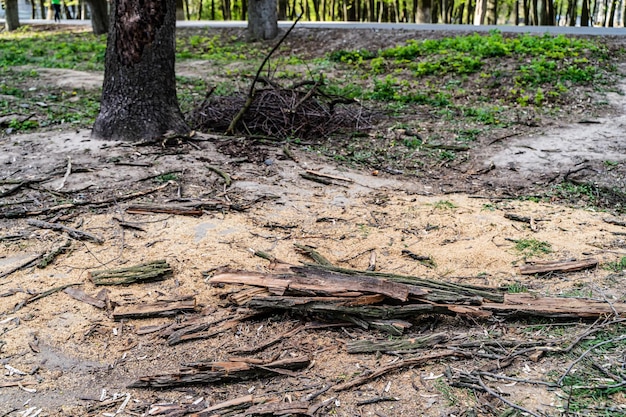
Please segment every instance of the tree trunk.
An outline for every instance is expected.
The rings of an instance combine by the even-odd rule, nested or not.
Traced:
[[[273,39],[278,35],[277,14],[277,5],[276,0],[249,0],[248,5],[248,40],[266,40]]]
[[[476,0],[476,6],[474,16],[474,25],[483,25],[484,23],[487,11],[487,7],[488,1],[486,0]]]
[[[416,20],[417,23],[431,23],[432,19],[431,13],[431,9],[432,5],[431,0],[418,0],[418,6]]]
[[[184,3],[184,1],[182,0],[176,0],[176,20],[185,20]]]
[[[572,27],[576,25],[577,9],[577,1],[575,0],[569,0],[568,9],[568,26]]]
[[[88,4],[90,9],[92,29],[93,33],[97,35],[108,33],[109,29],[108,9],[108,5],[107,0],[86,0]]]
[[[185,122],[177,100],[174,68],[175,60],[175,0],[145,0],[140,3],[133,0],[113,0],[105,63],[105,73],[100,112],[94,125],[92,136],[99,139],[137,141],[157,138],[168,132],[183,134],[189,133],[189,129]]]
[[[5,0],[5,5],[6,9],[5,14],[5,27],[7,31],[11,31],[15,30],[20,27],[19,19],[19,15],[18,4],[17,0]]]
[[[589,5],[588,0],[583,0],[582,2],[581,17],[581,27],[585,27],[589,26]]]
[[[286,20],[287,16],[288,2],[288,0],[278,0],[278,20]],[[249,0],[252,1],[256,1],[254,0]]]
[[[614,23],[616,7],[617,5],[617,0],[612,0],[611,5],[607,27],[614,27]]]

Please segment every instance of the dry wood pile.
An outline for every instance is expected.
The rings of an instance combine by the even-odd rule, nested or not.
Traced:
[[[375,120],[374,113],[366,109],[356,101],[326,94],[320,82],[303,82],[284,88],[274,82],[265,79],[267,86],[256,91],[250,105],[237,124],[237,131],[249,135],[280,139],[295,138],[305,139],[324,138],[339,132],[356,132],[370,129]],[[209,96],[190,116],[190,124],[195,130],[205,132],[225,132],[229,129],[231,121],[235,119],[239,111],[246,106],[245,92],[228,96]]]

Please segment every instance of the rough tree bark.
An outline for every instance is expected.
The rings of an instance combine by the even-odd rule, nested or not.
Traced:
[[[19,19],[18,0],[6,0],[5,4],[6,10],[5,23],[5,27],[7,31],[11,31],[15,30],[20,27]]]
[[[101,139],[135,141],[156,139],[167,133],[187,134],[189,129],[185,122],[177,100],[174,68],[175,62],[175,28],[176,0],[114,0],[112,4],[105,67],[105,74],[100,111],[93,128],[92,136]]]
[[[94,34],[99,35],[103,34],[108,33],[109,27],[108,4],[107,0],[86,0],[90,10],[91,18],[92,30]]]
[[[261,40],[268,40],[273,39],[278,35],[277,0],[249,0],[248,5],[248,39],[252,41]]]

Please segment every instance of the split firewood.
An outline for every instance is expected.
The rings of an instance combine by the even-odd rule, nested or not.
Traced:
[[[501,304],[491,303],[486,303],[480,306],[480,310],[492,312],[493,314],[502,315],[509,317],[526,317],[530,316],[562,318],[596,318],[613,315],[622,315],[626,314],[626,303],[612,303],[594,300],[579,298],[541,297],[526,293],[519,294],[510,294],[505,296],[505,302]]]
[[[106,305],[105,301],[98,299],[87,294],[82,290],[77,288],[69,287],[64,289],[64,292],[74,299],[78,300],[91,305],[95,307],[101,309],[105,309]]]
[[[291,274],[266,274],[251,272],[228,272],[218,273],[208,281],[215,283],[235,283],[266,287],[275,295],[287,295],[288,291],[308,295],[359,297],[366,293],[381,294],[405,302],[407,292],[410,299],[424,300],[426,302],[442,304],[457,304],[480,305],[483,299],[499,302],[503,302],[503,292],[499,289],[449,283],[413,277],[367,271],[360,271],[330,266],[309,265],[302,267],[290,267]]]
[[[301,357],[276,361],[260,365],[244,362],[201,362],[188,365],[174,373],[139,377],[137,381],[132,382],[128,388],[162,388],[196,384],[224,383],[247,380],[262,377],[280,375],[287,372],[306,368],[310,363],[310,359]]]
[[[169,316],[184,312],[194,312],[196,308],[196,302],[194,298],[193,300],[188,300],[168,302],[162,301],[148,304],[124,305],[116,306],[112,314],[114,320],[118,320],[126,318],[141,318],[165,316]]]
[[[520,266],[520,273],[524,275],[529,275],[546,273],[551,272],[572,272],[595,267],[598,265],[598,260],[591,258],[585,258],[587,259],[546,262],[536,262]]]
[[[448,338],[446,333],[437,333],[435,334],[398,340],[361,340],[351,341],[347,343],[347,353],[353,353],[394,352],[416,350],[434,346],[445,342]]]
[[[165,260],[158,260],[129,267],[112,270],[98,270],[89,272],[89,276],[95,285],[124,285],[139,282],[144,282],[162,280],[173,274],[173,270]]]
[[[59,224],[32,219],[26,221],[29,225],[45,229],[49,229],[57,231],[61,231],[66,233],[72,238],[76,240],[80,240],[89,241],[100,244],[104,243],[104,239],[100,237],[93,234]]]

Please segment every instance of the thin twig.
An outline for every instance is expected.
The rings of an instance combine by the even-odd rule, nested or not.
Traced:
[[[302,12],[296,19],[291,26],[281,38],[279,41],[267,55],[259,67],[255,76],[250,86],[247,99],[244,105],[231,122],[225,133],[228,135],[232,135],[234,133],[235,127],[252,104],[255,93],[255,86],[259,79],[260,75],[268,61],[273,54],[284,41],[291,32],[302,17]]]
[[[506,399],[494,391],[485,384],[478,374],[476,377],[478,383],[481,387],[483,389],[489,394],[498,399],[509,406],[522,412],[527,413],[533,416],[538,417],[542,417],[542,416],[512,402]]]
[[[626,335],[622,335],[622,336],[604,341],[597,344],[591,347],[584,352],[574,361],[570,365],[566,370],[564,374],[563,374],[556,383],[562,387],[563,381],[575,365],[579,362],[588,354],[598,347],[608,344],[618,342],[622,340],[626,340]]]

